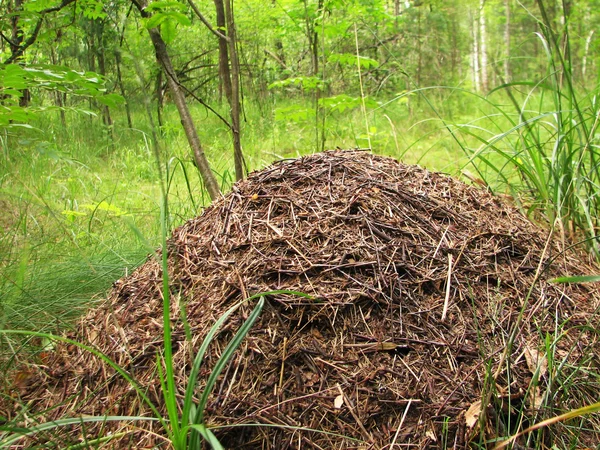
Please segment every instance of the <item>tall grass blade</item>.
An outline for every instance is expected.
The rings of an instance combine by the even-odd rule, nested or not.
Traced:
[[[594,413],[600,411],[600,402],[597,403],[566,412],[566,413],[548,419],[533,425],[522,431],[512,436],[508,439],[498,444],[494,448],[494,450],[500,450],[506,447],[522,436],[535,430],[549,426],[554,424],[572,419],[581,416]]]

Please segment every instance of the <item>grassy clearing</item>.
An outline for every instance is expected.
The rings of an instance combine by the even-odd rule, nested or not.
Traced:
[[[58,116],[46,116],[34,125],[39,131],[26,131],[17,136],[3,136],[0,169],[0,200],[5,211],[2,221],[0,288],[7,299],[4,303],[3,320],[8,327],[27,325],[32,329],[49,322],[55,323],[73,312],[73,306],[85,304],[87,299],[106,290],[112,281],[142,260],[148,249],[160,245],[160,192],[157,169],[150,142],[150,128],[142,112],[133,115],[134,129],[126,128],[125,116],[115,116],[114,143],[99,118],[82,116],[75,113],[66,113],[67,128],[63,128]],[[396,101],[370,112],[370,138],[376,152],[397,157],[411,163],[420,163],[436,170],[457,173],[462,157],[439,121],[419,120],[419,112],[410,111],[405,102]],[[290,106],[272,103],[260,107],[246,104],[242,134],[248,170],[261,168],[277,159],[297,156],[312,152],[315,145],[314,122],[279,113]],[[165,107],[160,145],[163,171],[168,174],[169,223],[172,228],[197,215],[209,201],[193,162],[174,106]],[[198,106],[195,115],[201,138],[222,188],[226,192],[234,181],[233,161],[229,134],[220,121]],[[364,122],[358,109],[328,115],[326,123],[327,147],[364,147],[367,143]],[[17,310],[22,301],[35,306],[36,314],[26,314]]]

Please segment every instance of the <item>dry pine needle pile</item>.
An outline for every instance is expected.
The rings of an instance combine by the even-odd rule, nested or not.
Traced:
[[[277,163],[248,177],[199,216],[175,230],[168,243],[174,334],[172,343],[180,392],[183,397],[192,355],[214,322],[232,305],[259,292],[288,289],[312,295],[311,299],[287,295],[269,296],[262,314],[218,382],[204,415],[210,425],[271,424],[285,427],[227,427],[215,432],[227,448],[390,448],[392,442],[406,448],[465,448],[482,438],[476,420],[484,388],[490,392],[483,433],[488,439],[508,435],[520,408],[537,421],[596,398],[583,369],[597,373],[599,348],[594,330],[587,328],[598,306],[598,293],[591,287],[557,285],[547,281],[555,276],[593,273],[580,257],[492,195],[440,174],[360,151],[335,151]],[[157,404],[162,405],[156,355],[162,348],[161,264],[153,257],[129,276],[118,281],[106,302],[85,315],[72,337],[96,346],[139,380]],[[74,346],[58,345],[49,361],[37,367],[37,383],[17,394],[39,411],[56,405],[47,419],[81,414],[148,415],[132,388],[98,359]],[[247,304],[231,317],[211,348],[200,373],[200,389],[222,351],[253,307]],[[110,444],[115,447],[167,447],[164,441],[150,433],[138,431]],[[543,431],[537,440],[569,442],[569,428],[559,425]],[[544,365],[547,335],[557,363],[563,363],[559,379]],[[546,394],[553,379],[552,393],[568,377],[574,386],[567,397]],[[142,421],[134,426],[164,434],[156,423]],[[184,309],[193,339],[189,343],[181,319]],[[527,390],[539,366],[539,388]],[[579,439],[598,442],[597,431]],[[516,326],[514,346],[505,345]]]

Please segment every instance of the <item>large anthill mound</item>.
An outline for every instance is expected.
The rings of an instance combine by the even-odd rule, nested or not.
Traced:
[[[590,325],[599,297],[591,287],[557,285],[547,281],[556,276],[592,273],[579,257],[513,209],[487,193],[445,176],[364,152],[338,151],[279,162],[235,185],[232,192],[174,231],[168,246],[174,332],[172,345],[181,397],[184,392],[192,353],[224,311],[254,293],[285,289],[311,294],[311,300],[290,295],[270,295],[261,316],[219,380],[204,415],[210,425],[270,424],[276,427],[224,427],[215,432],[227,448],[386,448],[467,447],[470,442],[498,437],[597,397],[586,378],[599,367],[596,333]],[[72,337],[95,345],[147,387],[150,397],[163,408],[156,359],[162,348],[161,267],[153,257],[129,276],[118,281],[105,304],[89,312]],[[91,414],[132,415],[148,414],[131,387],[100,360],[74,346],[59,345],[38,370],[36,385],[21,390],[21,396],[39,410],[52,406],[51,417]],[[225,346],[253,308],[249,303],[233,315],[210,348],[200,375],[200,389]],[[137,447],[166,444],[153,433],[135,432],[112,445]],[[539,442],[571,442],[569,427],[558,425],[534,436]],[[137,422],[133,426],[164,434],[156,422]],[[473,424],[482,408],[485,414],[484,425]],[[584,439],[595,440],[598,433],[587,431]],[[187,332],[181,321],[183,309],[189,325]],[[478,403],[482,398],[490,401],[488,409]]]

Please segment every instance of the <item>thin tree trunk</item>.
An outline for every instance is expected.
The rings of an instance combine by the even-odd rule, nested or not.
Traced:
[[[229,65],[229,60],[228,39],[223,35],[218,36],[219,46],[219,71],[222,91],[224,90],[227,99],[231,107],[232,91],[231,75]],[[216,15],[217,28],[222,31],[226,29],[226,21],[225,10],[223,0],[214,0]]]
[[[472,59],[471,57],[472,65],[473,78],[474,90],[478,93],[481,89],[480,83],[479,60],[478,30],[478,23],[477,16],[472,14],[472,21],[471,19],[472,27],[472,40],[473,44],[472,51]]]
[[[245,174],[245,163],[241,147],[240,126],[240,113],[239,62],[236,45],[236,40],[235,23],[233,15],[233,6],[229,0],[225,0],[225,4],[220,0],[214,0],[216,13],[217,29],[222,30],[227,29],[226,35],[218,35],[219,45],[219,71],[222,90],[224,90],[228,102],[230,106],[231,128],[232,138],[234,150],[234,161],[236,180],[240,180],[244,178]]]
[[[311,59],[311,74],[313,77],[317,77],[319,72],[319,66],[318,51],[319,47],[318,42],[318,37],[316,20],[313,22],[309,16],[308,1],[304,0],[305,23],[306,27],[306,35],[308,42]],[[320,139],[319,134],[321,110],[320,111],[319,103],[321,92],[318,86],[315,89],[314,101],[315,115],[315,149],[318,150],[321,146],[322,138]],[[317,15],[322,10],[324,5],[323,0],[318,0],[317,9]],[[324,135],[324,129],[320,131]]]
[[[155,87],[156,107],[158,125],[162,130],[163,124],[162,112],[164,103],[164,98],[163,83],[162,79],[163,71],[159,70],[156,77]]]
[[[20,53],[23,43],[24,36],[22,28],[20,24],[20,17],[23,10],[23,0],[15,0],[11,10],[9,5],[10,12],[12,13],[10,20],[11,28],[11,38],[9,46],[11,53],[11,57],[8,59],[12,62],[19,62],[22,58],[22,52]],[[31,97],[29,89],[23,89],[21,92],[22,94],[19,100],[19,105],[22,107],[28,107]]]
[[[422,33],[421,24],[422,26],[421,19],[421,8],[417,8],[417,61],[416,82],[417,88],[421,88],[422,59]],[[420,103],[420,94],[417,98],[417,102]]]
[[[66,131],[67,126],[65,113],[64,109],[65,105],[63,101],[63,93],[58,90],[54,91],[55,103],[59,110],[59,114],[62,126]],[[58,65],[58,59],[56,55],[55,48],[51,45],[50,56],[50,60],[53,65]]]
[[[115,59],[117,75],[117,80],[121,94],[125,100],[125,107],[128,125],[129,129],[133,128],[130,107],[127,98],[122,78],[121,69],[121,54],[118,48],[115,53]]]
[[[582,78],[585,83],[585,79],[587,70],[587,63],[589,52],[590,47],[595,30],[591,30],[588,35],[585,42],[584,54],[582,60]]]
[[[214,200],[220,195],[220,190],[214,174],[212,172],[198,136],[197,132],[182,90],[168,54],[166,45],[157,28],[153,28],[148,30],[155,49],[156,55],[165,73],[168,85],[179,113],[184,130],[190,146],[193,152],[196,163],[211,199]]]
[[[193,152],[194,158],[210,197],[213,201],[220,196],[220,190],[215,177],[211,170],[210,166],[203,149],[186,102],[184,93],[180,86],[179,81],[175,72],[168,54],[166,45],[157,28],[153,28],[148,30],[151,39],[155,50],[156,56],[167,78],[168,85],[179,113],[181,121],[183,127],[190,146]],[[146,5],[143,0],[132,0],[132,1],[143,17],[148,17],[151,15],[144,9]]]
[[[511,72],[510,65],[511,51],[510,44],[511,40],[510,27],[510,21],[511,17],[510,10],[510,0],[504,0],[505,12],[505,16],[504,39],[505,49],[504,72],[504,81],[508,83],[511,79]]]
[[[234,161],[236,176],[236,180],[240,180],[244,178],[245,172],[245,163],[241,147],[240,126],[240,88],[239,84],[240,78],[240,69],[238,55],[236,45],[237,43],[233,7],[233,0],[225,0],[225,10],[229,43],[229,57],[231,64],[231,97],[230,104],[231,108],[232,130],[234,150]]]
[[[103,31],[104,25],[103,23],[100,23],[97,29],[98,33],[98,48],[97,52],[98,68],[100,74],[104,77],[106,76],[106,70],[105,51]],[[113,121],[110,113],[110,109],[108,105],[102,105],[103,117],[103,121],[106,127],[108,128],[110,137],[113,144],[115,139]]]
[[[481,68],[481,88],[485,94],[489,89],[488,67],[487,52],[487,34],[486,30],[485,9],[485,0],[480,0],[480,13],[479,17],[480,31],[480,47],[479,47],[481,59],[480,58]]]

